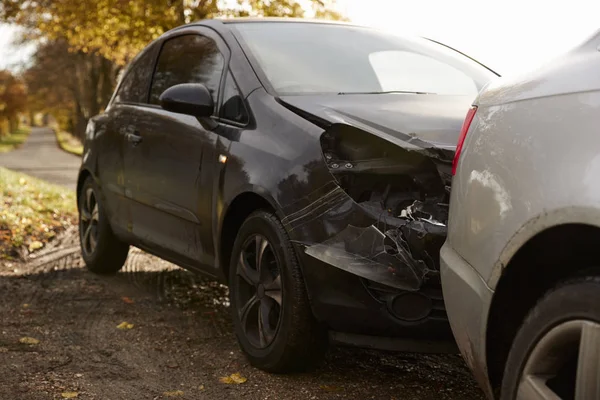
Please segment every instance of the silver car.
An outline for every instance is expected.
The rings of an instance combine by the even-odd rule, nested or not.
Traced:
[[[469,111],[461,133],[454,162],[448,237],[441,251],[441,269],[444,298],[455,337],[464,357],[489,398],[510,399],[600,399],[600,31],[575,49],[527,76],[509,80],[499,79],[484,88]]]

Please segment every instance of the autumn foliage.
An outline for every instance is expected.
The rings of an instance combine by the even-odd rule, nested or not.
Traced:
[[[26,91],[25,86],[22,81],[7,70],[0,70],[0,136],[16,130],[18,126],[18,119],[19,113],[24,111],[26,107]],[[9,126],[8,130],[2,127],[6,125]]]
[[[343,19],[334,9],[334,0],[291,0],[53,0],[0,0],[0,21],[18,24],[26,29],[25,39],[38,41],[38,50],[31,67],[25,74],[27,85],[30,89],[29,104],[33,111],[49,112],[58,119],[62,128],[82,137],[88,119],[106,106],[117,79],[118,71],[151,41],[170,29],[195,20],[220,17],[266,16],[289,17],[309,17],[332,19]]]

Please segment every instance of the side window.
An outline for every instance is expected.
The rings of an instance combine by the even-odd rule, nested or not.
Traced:
[[[223,96],[223,102],[219,112],[219,117],[224,119],[243,124],[249,123],[249,118],[247,110],[246,110],[242,96],[230,72],[228,72],[225,84]]]
[[[221,76],[224,63],[224,59],[213,39],[198,35],[186,35],[173,38],[165,42],[160,53],[153,79],[150,97],[150,104],[159,104],[159,97],[165,90],[175,85],[183,83],[203,83],[211,93],[216,105]]]
[[[155,45],[145,51],[133,61],[131,66],[123,78],[123,80],[115,97],[115,101],[119,103],[147,103],[148,95],[148,91],[154,67],[154,63],[158,47]]]

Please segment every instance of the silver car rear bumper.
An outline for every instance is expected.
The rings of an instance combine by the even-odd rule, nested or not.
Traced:
[[[473,372],[476,379],[489,398],[493,398],[487,372],[485,342],[488,310],[492,299],[493,292],[473,267],[468,263],[446,242],[442,248],[440,261],[442,285],[445,304],[452,330],[463,357]]]

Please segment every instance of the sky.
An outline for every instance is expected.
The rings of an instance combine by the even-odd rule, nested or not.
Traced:
[[[337,0],[337,8],[354,23],[377,27],[394,33],[423,36],[441,42],[469,55],[503,75],[509,75],[532,69],[563,53],[584,40],[600,28],[600,0],[545,1],[541,0]],[[0,24],[0,68],[12,67],[27,59],[33,48],[11,45],[16,29]]]

